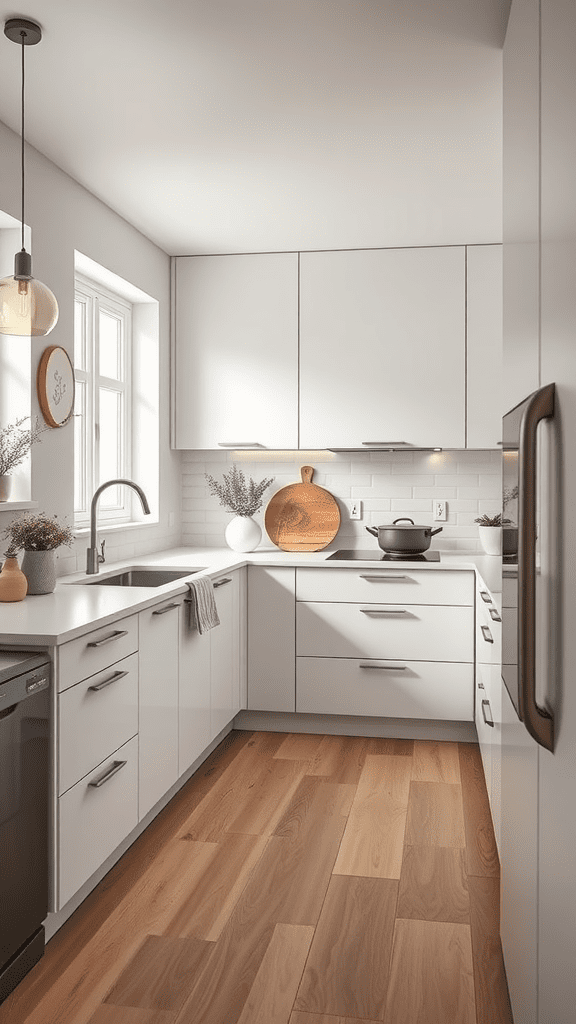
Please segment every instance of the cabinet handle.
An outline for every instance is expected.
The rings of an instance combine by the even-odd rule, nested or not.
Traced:
[[[232,580],[231,578],[224,578],[212,584],[214,589],[215,589],[233,581]]]
[[[127,670],[123,671],[118,671],[108,678],[96,684],[90,686],[87,688],[91,691],[99,692],[101,690],[105,688],[114,682],[128,675],[129,674]]]
[[[484,640],[489,643],[494,643],[494,640],[491,634],[489,627],[485,625],[482,625],[481,628]]]
[[[116,774],[127,764],[127,760],[121,761],[114,761],[112,766],[98,779],[88,783],[88,786],[94,788],[99,788],[112,778]]]
[[[161,609],[153,610],[152,615],[162,615],[171,610],[178,607],[178,603],[172,603],[162,607]]]
[[[218,442],[218,446],[222,447],[231,448],[264,448],[265,446],[258,442]]]
[[[484,685],[482,682],[478,682],[477,687],[480,689],[485,689]]]
[[[378,581],[382,580],[386,581],[397,580],[406,580],[410,578],[405,575],[398,574],[382,575],[360,574],[359,578],[369,581]]]
[[[383,616],[388,615],[392,615],[407,614],[407,609],[386,609],[364,608],[358,609],[363,613],[369,615]]]
[[[97,648],[116,640],[128,634],[128,630],[123,630],[121,631],[114,631],[112,634],[97,641],[90,642],[86,645],[91,648]]]
[[[364,446],[403,446],[412,447],[411,442],[401,441],[364,441],[360,443]]]
[[[491,607],[489,610],[489,613],[493,621],[500,622],[502,621],[501,617],[498,612],[495,608]]]
[[[487,699],[483,699],[481,703],[482,714],[485,724],[491,727],[494,727],[494,722],[491,715],[491,711],[489,702]],[[487,706],[490,710],[490,716],[491,717],[487,718],[485,709]]]
[[[407,669],[406,665],[375,664],[373,663],[360,663],[359,666],[362,669],[375,670],[379,670],[402,671]]]
[[[486,603],[490,604],[492,599],[491,598],[490,594],[486,591],[480,591],[480,595],[483,601]]]

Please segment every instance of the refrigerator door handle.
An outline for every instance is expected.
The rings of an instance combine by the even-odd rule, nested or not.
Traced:
[[[518,476],[519,480],[518,590],[518,660],[520,716],[531,736],[541,745],[552,752],[554,748],[554,719],[551,713],[537,705],[535,697],[536,671],[536,574],[537,428],[540,421],[554,416],[555,385],[550,384],[535,392],[523,414],[520,427]]]

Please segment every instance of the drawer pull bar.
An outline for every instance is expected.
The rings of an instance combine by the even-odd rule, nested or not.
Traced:
[[[212,584],[214,589],[215,589],[233,581],[232,580],[231,578],[224,578]]]
[[[128,634],[128,630],[123,630],[121,631],[114,631],[112,634],[97,641],[90,642],[86,645],[91,648],[97,648],[116,640]]]
[[[485,724],[491,727],[494,727],[494,722],[491,715],[491,711],[489,701],[483,698],[481,705],[483,717]],[[490,710],[490,716],[488,719],[486,715],[485,707],[488,707]]]
[[[489,643],[494,643],[494,640],[491,634],[489,627],[485,625],[482,625],[481,628],[484,640]]]
[[[178,603],[171,603],[157,610],[153,610],[152,615],[162,615],[171,610],[178,607]]]
[[[359,667],[362,669],[377,670],[403,671],[407,669],[406,665],[375,664],[372,663],[360,663]]]
[[[112,766],[98,779],[88,783],[88,787],[98,788],[111,779],[116,774],[127,764],[127,760],[121,761],[114,761]]]
[[[500,622],[502,621],[501,617],[495,608],[492,607],[489,609],[489,613],[493,621]]]
[[[390,575],[380,575],[360,574],[359,578],[369,581],[377,581],[406,580],[410,578],[405,575],[396,574]]]
[[[105,688],[114,682],[128,675],[128,670],[118,671],[108,678],[96,684],[89,686],[88,690],[98,692]]]
[[[363,613],[369,615],[384,616],[388,615],[392,615],[407,614],[407,609],[385,609],[363,608],[358,609]]]
[[[486,591],[480,591],[480,595],[483,601],[486,603],[490,604],[491,602],[491,598],[490,594]]]
[[[266,447],[259,442],[218,442],[218,447],[233,448],[263,448]]]

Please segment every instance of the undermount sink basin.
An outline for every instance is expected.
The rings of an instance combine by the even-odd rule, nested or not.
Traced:
[[[94,578],[76,581],[76,585],[91,585],[121,587],[157,587],[167,584],[201,571],[204,567],[177,569],[150,566],[152,567],[136,567],[124,570],[105,576],[95,576]]]

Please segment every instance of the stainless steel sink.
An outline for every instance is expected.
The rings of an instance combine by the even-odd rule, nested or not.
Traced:
[[[141,567],[131,568],[107,575],[97,576],[93,578],[75,581],[75,585],[91,585],[119,587],[158,587],[202,571],[203,567],[176,569],[157,566]]]

